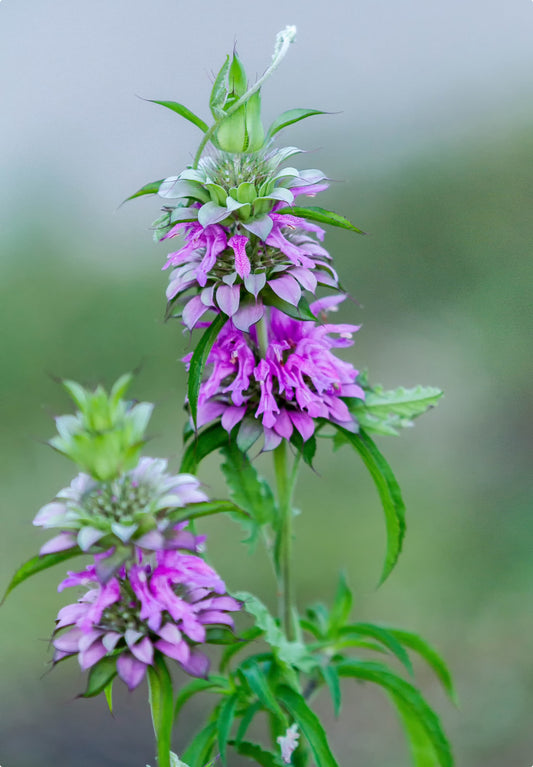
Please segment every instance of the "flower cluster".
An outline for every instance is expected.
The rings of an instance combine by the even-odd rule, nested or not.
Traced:
[[[330,263],[330,255],[320,243],[324,237],[324,230],[306,219],[292,214],[289,207],[299,195],[313,196],[327,188],[324,173],[315,169],[300,171],[292,167],[279,168],[281,161],[300,150],[290,147],[275,151],[261,151],[236,157],[222,152],[200,161],[198,170],[189,169],[164,181],[159,188],[159,195],[166,199],[181,198],[181,205],[167,209],[156,225],[157,238],[165,240],[183,234],[186,242],[180,249],[169,254],[164,270],[173,266],[167,291],[168,301],[185,300],[182,317],[187,328],[193,329],[209,308],[230,316],[238,329],[246,331],[264,315],[264,304],[280,299],[297,307],[304,289],[314,293],[318,284],[338,288],[338,278]]]
[[[197,647],[207,639],[206,628],[215,625],[234,626],[230,613],[240,609],[240,603],[226,594],[225,584],[213,569],[198,556],[174,551],[158,551],[154,563],[148,563],[141,557],[133,564],[123,568],[104,584],[99,581],[95,565],[91,565],[81,572],[71,572],[59,587],[59,591],[72,586],[89,588],[76,603],[67,605],[59,611],[53,641],[55,663],[68,656],[77,655],[82,670],[90,669],[107,655],[116,660],[116,672],[131,690],[142,681],[148,666],[153,664],[155,650],[177,661],[183,670],[194,676],[207,677],[210,659]]]
[[[350,364],[336,357],[331,350],[352,345],[352,335],[359,326],[295,320],[273,307],[266,322],[267,346],[261,350],[256,328],[245,334],[228,321],[214,343],[207,361],[210,372],[200,388],[197,425],[201,426],[220,417],[222,425],[229,433],[239,423],[242,443],[264,432],[265,450],[273,449],[284,439],[290,439],[294,429],[307,441],[315,431],[315,419],[326,419],[353,431],[357,426],[343,398],[364,398],[364,390],[355,382],[359,372]],[[318,300],[310,306],[316,316],[335,307],[345,297],[338,295]],[[183,359],[188,364],[191,355]]]
[[[130,544],[147,550],[181,548],[191,548],[189,534],[175,520],[176,512],[191,504],[207,501],[207,497],[200,489],[200,483],[194,476],[187,474],[172,475],[166,472],[167,461],[143,456],[135,468],[109,481],[101,482],[84,473],[79,474],[68,487],[58,493],[55,500],[41,508],[32,524],[46,528],[59,528],[62,532],[44,544],[40,551],[41,555],[64,550],[78,546],[84,553],[96,544],[104,551],[112,546]]]

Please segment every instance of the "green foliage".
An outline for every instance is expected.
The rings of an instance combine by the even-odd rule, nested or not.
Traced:
[[[201,382],[204,369],[210,351],[220,331],[228,319],[223,314],[218,314],[205,331],[197,344],[190,361],[188,380],[188,395],[189,405],[193,422],[196,426],[198,399]]]
[[[153,665],[148,667],[147,672],[148,676],[149,696],[154,732],[156,736],[158,759],[158,767],[171,767],[170,756],[172,727],[174,719],[174,708],[172,680],[168,671],[163,654],[155,652]]]
[[[329,114],[321,110],[311,109],[296,108],[294,109],[286,110],[273,121],[268,130],[267,135],[270,139],[277,133],[286,127],[314,115]]]
[[[400,553],[405,532],[405,507],[398,483],[389,465],[372,440],[362,429],[356,434],[348,431],[342,427],[336,426],[338,433],[336,440],[337,444],[349,443],[359,453],[375,484],[379,494],[385,516],[387,536],[387,550],[380,583],[384,582],[391,572],[397,561]]]
[[[203,459],[229,442],[229,435],[219,423],[215,423],[195,434],[194,438],[188,444],[184,452],[180,468],[180,472],[191,473],[196,473],[198,466]]]
[[[443,393],[438,388],[418,386],[410,389],[402,387],[392,390],[385,390],[380,386],[370,388],[366,382],[366,377],[359,381],[365,390],[365,400],[357,399],[350,399],[349,404],[350,410],[364,431],[390,435],[398,435],[401,429],[414,426],[413,420],[437,405]]]
[[[136,192],[124,200],[124,203],[139,197],[152,194],[157,194],[159,190],[160,186],[163,182],[163,179],[156,181],[147,183]]]
[[[20,584],[37,573],[45,570],[55,565],[68,560],[83,553],[78,547],[67,550],[33,557],[20,566],[12,577],[4,594],[0,605],[3,603],[11,591]]]
[[[383,687],[389,694],[393,703],[401,702],[402,710],[407,709],[409,716],[425,734],[427,744],[431,744],[438,763],[441,767],[453,767],[453,759],[450,747],[437,716],[425,701],[419,692],[410,684],[381,664],[373,662],[350,660],[340,662],[335,665],[340,677],[351,677],[375,683]]]
[[[230,496],[236,504],[246,511],[253,523],[250,533],[251,540],[255,540],[260,528],[265,525],[273,525],[278,515],[278,511],[271,488],[267,482],[259,476],[247,455],[238,448],[235,444],[230,442],[221,449],[226,461],[221,466],[224,473]]]
[[[147,99],[151,102],[165,107],[185,118],[199,128],[203,133],[207,132],[208,128],[207,124],[184,105],[174,101],[159,100]]]
[[[304,207],[293,206],[279,209],[277,213],[284,214],[290,214],[304,218],[314,222],[323,223],[342,228],[364,235],[366,233],[352,224],[348,219],[341,215],[317,206]]]
[[[310,747],[318,767],[339,767],[330,749],[325,731],[320,721],[314,712],[310,709],[302,695],[284,684],[276,689],[277,697],[299,726]]]
[[[81,697],[94,697],[107,690],[117,674],[116,663],[116,655],[106,656],[93,666],[91,668],[88,675],[87,685],[85,690]]]

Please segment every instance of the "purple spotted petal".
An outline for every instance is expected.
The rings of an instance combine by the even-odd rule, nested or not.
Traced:
[[[241,278],[245,278],[249,276],[251,271],[251,267],[249,259],[246,253],[246,245],[248,242],[248,237],[241,235],[235,235],[229,239],[228,244],[234,251],[235,255],[235,269],[237,273]]]

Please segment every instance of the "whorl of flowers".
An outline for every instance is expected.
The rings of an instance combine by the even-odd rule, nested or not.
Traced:
[[[54,501],[41,508],[32,524],[46,528],[59,528],[61,533],[47,542],[40,550],[41,555],[68,549],[77,546],[83,551],[87,551],[97,544],[100,549],[106,550],[114,545],[132,544],[145,549],[153,550],[163,548],[193,548],[194,544],[190,534],[173,520],[173,513],[189,504],[207,501],[207,497],[200,489],[200,483],[194,476],[187,474],[172,475],[166,472],[167,461],[143,456],[136,467],[112,480],[101,482],[84,473],[79,474],[68,487],[61,490]]]
[[[283,439],[290,439],[295,428],[305,442],[314,434],[316,419],[327,419],[353,431],[357,425],[343,398],[364,398],[364,391],[355,381],[359,372],[350,364],[336,357],[331,350],[353,345],[352,334],[358,330],[358,326],[346,324],[331,324],[297,320],[272,307],[266,323],[267,349],[261,351],[255,328],[245,334],[229,320],[216,339],[207,360],[209,374],[200,387],[197,423],[199,427],[214,419],[221,418],[221,424],[229,433],[239,423],[240,442],[244,443],[263,432],[266,450],[274,449]],[[345,298],[341,294],[318,300],[310,306],[316,316],[333,308]],[[189,355],[183,359],[187,363],[191,360]]]
[[[141,682],[157,651],[177,661],[183,670],[194,676],[207,677],[210,660],[198,646],[207,640],[206,629],[211,626],[223,625],[234,626],[230,613],[240,609],[240,603],[226,594],[225,584],[214,570],[198,556],[174,551],[158,551],[152,564],[141,559],[127,568],[122,567],[117,574],[104,584],[99,581],[95,564],[80,572],[70,572],[57,590],[73,586],[89,588],[77,602],[63,607],[59,612],[52,642],[55,650],[54,662],[76,654],[82,670],[88,670],[108,655],[115,661],[117,674],[132,690]]]
[[[297,195],[313,196],[328,187],[320,170],[299,171],[291,167],[279,169],[280,162],[300,150],[290,147],[279,151],[261,151],[236,157],[222,152],[201,160],[197,170],[190,169],[163,182],[158,194],[166,199],[183,198],[195,201],[192,206],[169,209],[157,223],[157,237],[164,240],[184,234],[185,243],[180,249],[170,254],[164,268],[173,267],[167,291],[168,301],[183,300],[182,319],[191,330],[209,308],[218,310],[231,317],[237,329],[246,330],[263,316],[265,303],[274,303],[276,298],[298,307],[304,289],[314,293],[318,284],[338,288],[338,278],[330,263],[330,255],[320,243],[324,237],[324,229],[292,213],[286,205],[292,205]]]

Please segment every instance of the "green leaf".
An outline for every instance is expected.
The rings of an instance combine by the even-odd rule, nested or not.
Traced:
[[[408,655],[402,645],[395,636],[394,633],[385,628],[368,623],[357,623],[344,627],[338,635],[342,638],[354,636],[357,637],[370,637],[376,640],[382,644],[397,657],[411,675],[413,674],[412,665]]]
[[[277,132],[290,125],[314,115],[329,114],[321,110],[300,108],[295,108],[284,112],[276,118],[270,126],[267,134],[268,138],[273,137]]]
[[[192,767],[205,767],[206,763],[210,757],[216,737],[217,731],[217,726],[216,722],[211,722],[202,729],[193,739],[185,751],[182,755],[182,760]]]
[[[92,697],[96,696],[106,689],[117,674],[116,663],[116,656],[106,656],[90,669],[87,682],[87,686],[81,697]]]
[[[221,500],[202,502],[189,504],[185,507],[176,509],[166,514],[166,518],[175,523],[186,520],[195,519],[221,513],[228,513],[249,519],[249,514],[241,508],[229,501]]]
[[[210,676],[208,679],[196,678],[181,688],[176,698],[174,713],[174,717],[177,717],[182,708],[189,699],[200,692],[210,690],[223,694],[228,688],[228,682],[225,677],[217,676]]]
[[[277,210],[278,214],[290,214],[304,218],[311,221],[328,224],[349,230],[361,234],[367,234],[352,224],[348,219],[341,215],[316,206],[305,207],[292,206]]]
[[[19,567],[13,576],[5,592],[0,605],[2,604],[13,589],[32,576],[57,564],[85,553],[81,551],[77,546],[67,550],[54,553],[46,554],[42,556],[37,555],[32,558]]]
[[[432,669],[449,695],[453,702],[457,702],[455,690],[450,672],[445,662],[433,647],[425,640],[415,633],[390,627],[386,630],[405,646],[419,654],[428,664]]]
[[[240,722],[236,736],[235,743],[240,743],[244,737],[252,721],[257,713],[263,709],[263,707],[260,701],[257,701],[246,708]]]
[[[206,330],[200,339],[191,358],[188,379],[188,396],[192,419],[196,426],[198,399],[200,386],[205,365],[211,349],[220,331],[227,321],[227,317],[219,313]]]
[[[365,400],[357,399],[351,399],[348,404],[351,411],[365,430],[382,434],[398,435],[400,429],[414,426],[413,420],[437,405],[443,393],[439,388],[418,386],[411,389],[400,387],[394,390],[385,390],[380,386],[366,389],[365,386]]]
[[[354,434],[337,425],[333,424],[338,430],[344,441],[350,443],[360,455],[375,483],[385,515],[387,535],[387,549],[380,584],[384,582],[394,567],[400,554],[405,531],[405,507],[398,483],[389,465],[370,437],[361,429],[358,434]]]
[[[245,649],[248,644],[262,635],[262,630],[255,626],[250,629],[242,633],[233,644],[226,647],[221,656],[219,667],[221,672],[224,672],[227,668],[232,657],[243,649]]]
[[[224,766],[227,764],[226,757],[227,741],[229,740],[231,729],[235,716],[235,710],[239,697],[239,693],[234,693],[225,701],[220,710],[217,722],[218,738],[218,742],[221,761]]]
[[[288,721],[276,698],[274,691],[270,687],[268,680],[257,663],[252,660],[246,660],[239,668],[239,672],[244,678],[248,686],[265,708],[270,711],[282,722],[284,726],[288,726]]]
[[[352,604],[352,594],[347,584],[345,574],[341,571],[339,578],[338,586],[329,618],[329,628],[334,632],[343,626],[349,618]]]
[[[276,693],[278,698],[296,722],[307,741],[313,753],[316,762],[319,767],[339,767],[330,749],[325,731],[317,716],[309,707],[302,696],[289,687],[283,685],[277,688]]]
[[[404,703],[402,699],[397,696],[395,698],[395,705],[402,720],[404,731],[410,743],[413,767],[434,767],[438,760],[436,753],[429,736],[417,717],[412,712],[410,708]]]
[[[443,731],[438,717],[425,701],[416,688],[394,673],[388,667],[377,663],[351,660],[344,660],[336,666],[338,672],[341,677],[352,677],[376,683],[386,690],[395,704],[400,700],[402,705],[408,709],[411,717],[417,721],[431,743],[441,767],[453,767],[453,759],[449,743]]]
[[[235,747],[235,748],[239,754],[250,758],[262,767],[281,767],[282,763],[277,756],[263,749],[259,745],[245,741],[238,742],[234,741],[230,741],[230,744]]]
[[[317,441],[315,435],[313,435],[308,439],[304,441],[301,435],[295,429],[291,436],[290,441],[300,453],[305,463],[311,468],[313,468],[313,460],[315,456],[317,447]]]
[[[163,183],[164,179],[160,179],[160,180],[148,183],[142,187],[136,192],[130,196],[125,199],[122,204],[141,196],[153,194],[157,194],[160,186]]]
[[[212,452],[227,444],[229,440],[229,435],[219,422],[211,425],[195,436],[195,437],[189,444],[184,452],[180,468],[180,473],[196,473],[198,466],[203,459]]]
[[[278,515],[278,511],[270,485],[263,479],[259,477],[256,470],[247,456],[233,443],[229,443],[221,449],[226,461],[221,466],[229,489],[230,496],[235,503],[247,512],[256,521],[258,525],[273,524]]]
[[[288,666],[293,666],[308,674],[316,665],[316,659],[312,657],[304,643],[300,641],[289,641],[278,624],[264,604],[256,597],[248,592],[237,592],[232,595],[244,603],[244,609],[255,617],[256,624],[264,633],[265,640],[272,648],[277,659]]]
[[[341,708],[341,691],[339,677],[335,668],[331,665],[327,665],[319,668],[322,674],[329,690],[332,699],[335,717],[339,716]]]
[[[204,133],[208,131],[208,126],[204,121],[185,106],[177,102],[173,101],[147,99],[147,101],[163,106],[180,115],[195,125],[203,131]]]
[[[111,679],[105,687],[104,692],[106,700],[109,710],[112,715],[113,712],[113,704],[112,700],[113,684],[113,679]]]
[[[302,296],[297,307],[277,296],[271,289],[267,287],[261,293],[265,304],[273,306],[292,318],[299,320],[317,321],[317,319],[311,310],[308,302],[306,298]]]
[[[227,95],[227,89],[226,82],[230,64],[230,59],[228,55],[217,76],[214,83],[210,97],[209,105],[214,118],[218,121],[222,117],[224,116],[223,108]]]

